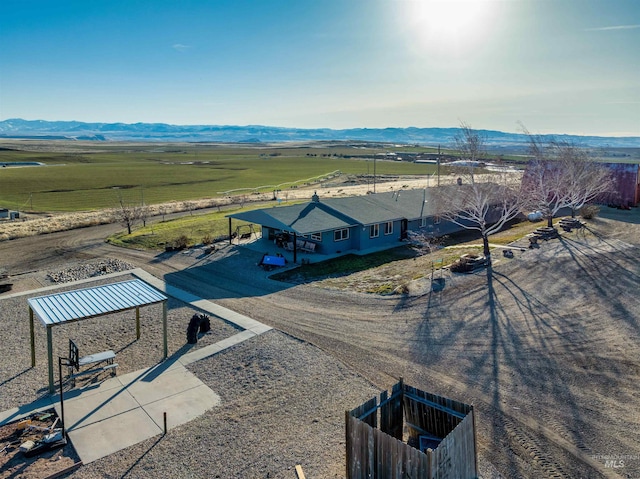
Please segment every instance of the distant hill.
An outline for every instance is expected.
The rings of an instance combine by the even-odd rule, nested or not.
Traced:
[[[243,126],[187,125],[173,125],[161,123],[87,123],[75,121],[54,121],[10,119],[0,122],[0,138],[59,139],[103,141],[231,142],[254,143],[316,141],[362,141],[428,145],[451,145],[459,128],[387,128],[381,129],[361,128],[336,130],[327,128],[315,129],[287,128],[253,125]],[[603,148],[640,147],[640,137],[608,137],[565,135],[551,135],[556,138],[571,141],[581,146]],[[526,145],[527,139],[526,135],[489,130],[480,130],[484,135],[489,146],[496,148],[503,147],[512,148]]]

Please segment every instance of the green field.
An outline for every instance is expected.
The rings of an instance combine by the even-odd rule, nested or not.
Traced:
[[[126,230],[110,237],[107,241],[116,245],[139,249],[161,249],[174,243],[179,237],[185,237],[187,246],[192,246],[196,244],[207,244],[229,234],[229,219],[224,216],[239,210],[246,211],[265,207],[265,204],[250,204],[240,208],[228,208],[223,211],[192,215],[156,223],[135,229],[131,234],[127,234]],[[247,223],[235,219],[233,223],[234,232],[236,227]],[[287,205],[297,204],[295,202],[288,202]],[[242,229],[241,233],[248,232]]]
[[[0,144],[0,163],[35,161],[42,162],[45,166],[16,168],[12,167],[0,167],[0,207],[29,211],[83,211],[114,207],[121,198],[128,203],[151,204],[216,197],[242,193],[239,189],[272,191],[277,184],[282,190],[308,182],[312,179],[337,171],[347,174],[373,174],[373,154],[383,155],[387,150],[383,148],[347,146],[293,147],[226,146],[205,144],[177,144],[57,143],[53,141],[35,151],[25,151],[26,148],[36,149],[26,141],[23,146]],[[436,166],[402,161],[379,161],[375,162],[377,175],[395,174],[410,175],[433,174]],[[401,146],[393,151],[403,151]],[[413,147],[404,151],[416,151]]]

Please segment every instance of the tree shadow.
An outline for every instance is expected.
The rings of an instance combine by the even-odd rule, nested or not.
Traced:
[[[19,378],[28,372],[32,368],[26,368],[21,371],[13,376],[8,378],[1,382],[0,383],[0,388],[4,386],[12,381],[17,379]]]
[[[614,314],[623,320],[636,332],[640,333],[640,325],[635,317],[634,311],[629,308],[629,298],[620,292],[635,291],[640,280],[640,274],[630,269],[628,264],[639,264],[640,256],[636,248],[622,248],[620,243],[601,237],[598,245],[574,241],[560,236],[560,243],[577,268],[583,280],[587,280],[601,301],[605,300],[610,309],[604,313],[609,314]],[[623,263],[621,259],[626,260],[627,264]]]
[[[579,384],[588,383],[591,372],[582,365],[588,364],[589,331],[558,304],[548,301],[544,292],[537,289],[540,280],[530,281],[529,276],[521,285],[509,272],[523,266],[514,264],[501,273],[490,267],[485,270],[486,276],[478,274],[456,286],[439,305],[433,305],[426,296],[422,299],[427,307],[422,321],[416,329],[416,352],[420,362],[464,384],[472,398],[475,390],[481,403],[475,405],[487,421],[482,427],[493,440],[490,455],[497,456],[508,477],[531,474],[525,462],[532,450],[537,454],[550,444],[543,430],[552,431],[578,447],[586,450],[590,439],[597,433],[584,414],[585,399],[574,390],[573,377],[577,375]],[[559,471],[564,474],[574,466],[547,457],[549,465],[536,465],[550,475]],[[534,265],[535,275],[544,276],[545,265]],[[542,433],[531,429],[531,421],[539,422]],[[608,371],[614,376],[624,373],[614,368]],[[581,365],[571,369],[574,360]],[[573,345],[571,339],[575,339],[580,346]]]
[[[145,458],[163,439],[165,435],[161,435],[160,437],[156,439],[153,443],[130,467],[122,474],[121,478],[125,478],[130,477],[133,471]]]

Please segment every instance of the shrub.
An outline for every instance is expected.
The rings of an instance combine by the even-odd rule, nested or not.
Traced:
[[[182,250],[187,248],[188,247],[189,239],[186,235],[181,235],[181,236],[174,240],[173,245],[174,249],[177,250]]]
[[[202,244],[207,245],[213,243],[213,239],[211,235],[209,234],[205,234],[205,235],[202,239]]]
[[[465,254],[456,261],[450,265],[450,271],[455,272],[470,272],[486,264],[486,260],[483,256],[477,255]]]
[[[596,217],[599,213],[600,211],[600,207],[596,205],[584,205],[580,210],[580,215],[585,219],[592,219]]]

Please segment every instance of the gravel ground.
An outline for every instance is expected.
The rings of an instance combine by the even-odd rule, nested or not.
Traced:
[[[378,393],[378,389],[317,348],[273,330],[224,352],[193,364],[189,369],[221,397],[222,404],[196,419],[171,431],[164,438],[156,437],[83,467],[71,477],[84,478],[126,477],[131,478],[295,478],[295,464],[301,464],[308,478],[345,477],[344,410],[353,408]]]
[[[126,274],[116,279],[107,279],[71,287],[67,286],[43,293],[36,293],[0,299],[0,343],[2,347],[2,367],[0,371],[0,410],[4,410],[36,400],[48,394],[48,382],[46,329],[36,317],[35,322],[36,367],[31,369],[29,329],[29,318],[27,298],[74,289],[134,279],[132,275]],[[141,339],[135,340],[135,311],[129,311],[57,326],[53,330],[54,376],[57,382],[57,356],[68,356],[68,340],[73,339],[80,349],[81,355],[111,349],[117,353],[118,374],[123,374],[151,366],[162,360],[162,305],[153,305],[140,308]],[[168,338],[169,355],[197,349],[231,336],[239,332],[237,328],[219,319],[211,318],[211,331],[205,335],[194,345],[186,345],[186,329],[190,319],[197,310],[171,297],[167,302]]]
[[[292,467],[298,460],[309,477],[343,477],[345,452],[342,443],[335,449],[331,440],[342,441],[343,409],[352,408],[402,377],[415,386],[475,405],[478,416],[479,462],[483,478],[598,477],[640,477],[640,423],[637,385],[640,380],[640,299],[637,292],[640,279],[640,209],[629,212],[610,211],[590,223],[591,232],[553,240],[497,264],[492,274],[451,275],[442,293],[387,297],[332,290],[313,285],[272,287],[250,278],[256,262],[241,249],[230,249],[208,265],[197,260],[176,270],[173,260],[188,260],[186,256],[167,258],[110,248],[88,237],[93,228],[72,236],[58,235],[52,239],[61,260],[114,256],[149,270],[179,286],[288,333],[274,331],[193,366],[193,371],[223,397],[223,405],[210,414],[222,414],[208,424],[208,414],[162,439],[155,438],[80,469],[73,477],[295,477]],[[0,372],[1,391],[33,374],[28,368],[28,336],[15,333],[26,316],[25,301],[14,310],[13,334],[0,332],[3,350]],[[16,240],[24,264],[43,265],[38,242]],[[628,456],[622,469],[605,468],[606,455]],[[308,409],[323,409],[336,421],[324,424],[322,414],[309,414]],[[181,324],[173,352],[183,344],[185,320]],[[341,391],[351,395],[341,404],[329,403]],[[290,416],[298,404],[305,405],[299,419]],[[318,424],[329,429],[320,433],[324,443],[316,442]],[[29,393],[34,384],[24,380],[22,389]],[[13,357],[21,355],[20,366],[12,369]],[[215,374],[221,383],[209,383],[208,374]],[[40,374],[40,388],[46,385],[46,372]],[[328,444],[336,455],[322,456]],[[38,346],[44,348],[43,330],[39,332]],[[337,387],[315,387],[316,383],[341,385]],[[322,377],[314,376],[315,367],[321,367]],[[298,458],[298,451],[305,452],[306,462]]]
[[[308,477],[345,477],[344,411],[352,408],[379,393],[379,389],[316,347],[276,331],[271,331],[224,352],[193,364],[188,368],[222,397],[222,404],[195,420],[172,430],[166,437],[155,437],[83,467],[65,477],[92,478],[118,477],[141,478],[215,477],[288,478],[295,477],[295,464],[301,464]],[[135,323],[131,312],[119,313],[54,328],[54,357],[67,355],[68,338],[73,338],[83,352],[111,349],[117,352],[118,373],[122,374],[155,364],[161,360],[161,305],[140,308],[142,339],[135,341]],[[0,410],[25,404],[47,395],[46,330],[36,319],[36,368],[30,368],[29,334],[27,298],[38,294],[26,294],[0,300],[0,342],[3,346],[0,374]],[[192,348],[200,348],[234,334],[238,331],[223,321],[212,318],[212,330],[193,346],[184,344],[186,327],[194,310],[176,299],[168,301],[169,354],[181,354]],[[104,262],[94,262],[50,272],[50,277],[74,280],[92,277],[103,269]],[[126,274],[119,278],[93,281],[82,287],[133,279]],[[110,269],[127,268],[128,263],[109,261]],[[58,287],[55,292],[79,288],[75,285]]]

